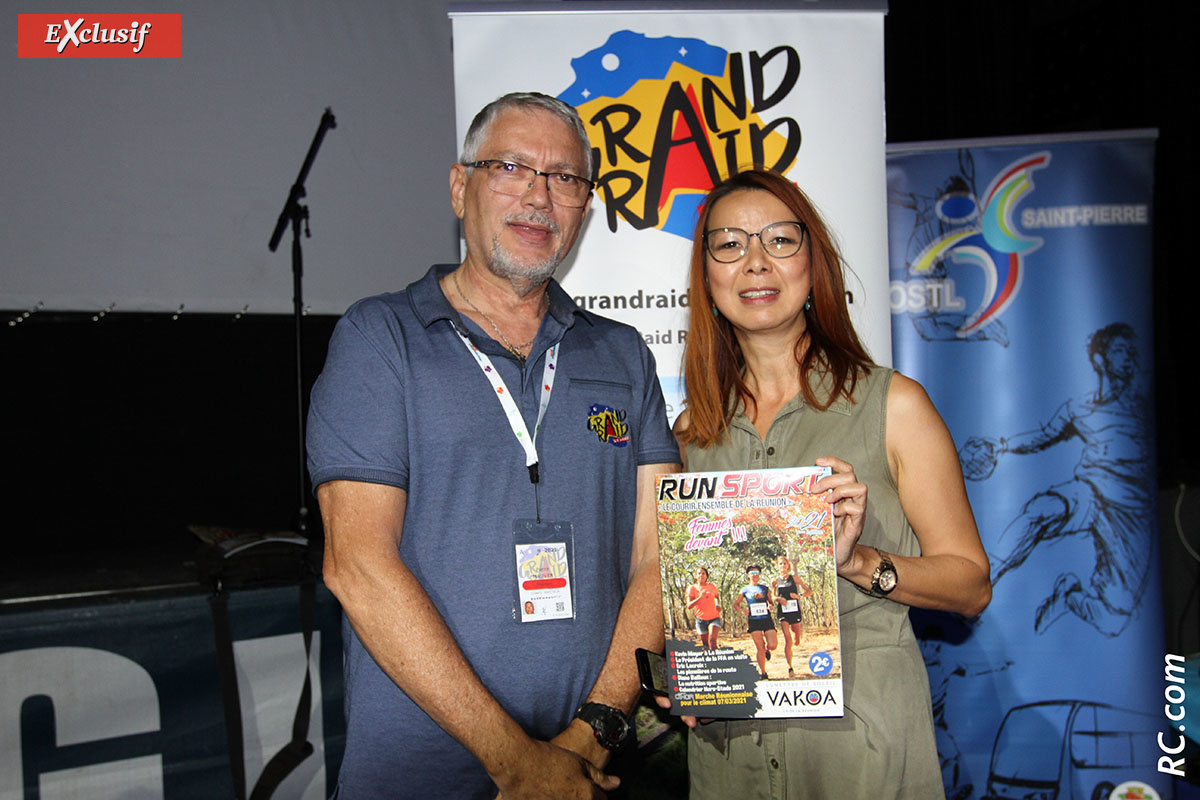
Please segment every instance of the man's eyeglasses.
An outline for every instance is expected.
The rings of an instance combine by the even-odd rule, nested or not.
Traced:
[[[487,159],[472,162],[466,165],[477,168],[486,168],[488,186],[492,191],[509,196],[521,196],[529,190],[538,176],[546,177],[549,196],[554,203],[568,207],[582,207],[593,189],[593,181],[579,176],[562,172],[544,172],[522,164],[505,160]]]
[[[805,223],[788,221],[772,223],[757,233],[749,233],[743,229],[730,227],[709,230],[704,233],[707,250],[714,260],[723,263],[735,263],[746,255],[751,237],[757,237],[765,252],[776,258],[786,258],[798,253],[805,241],[807,229]]]

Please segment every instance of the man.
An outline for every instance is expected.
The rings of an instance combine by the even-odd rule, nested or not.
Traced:
[[[1017,538],[1006,557],[993,560],[993,584],[1025,562],[1041,544],[1075,534],[1090,536],[1095,550],[1095,564],[1087,585],[1073,572],[1061,571],[1052,590],[1036,610],[1034,628],[1040,634],[1068,611],[1109,637],[1125,630],[1144,591],[1152,547],[1149,539],[1154,508],[1145,399],[1139,390],[1134,332],[1128,324],[1116,322],[1095,331],[1088,339],[1088,357],[1098,379],[1096,391],[1065,401],[1041,427],[1006,439],[971,439],[964,445],[963,453],[987,454],[992,464],[1001,453],[1029,454],[1039,452],[1077,437],[1084,445],[1073,479],[1050,487],[1029,499],[1019,515],[1007,527],[1001,539]]]
[[[678,458],[650,353],[636,330],[580,310],[550,277],[575,241],[591,201],[591,149],[581,122],[571,107],[540,94],[512,94],[485,106],[468,130],[462,157],[450,170],[451,205],[462,222],[467,254],[461,264],[435,267],[404,291],[359,301],[337,325],[324,371],[313,390],[309,427],[310,468],[326,527],[325,581],[345,609],[347,750],[339,777],[338,800],[438,795],[463,797],[598,797],[617,782],[602,772],[610,752],[597,738],[621,739],[621,723],[639,694],[634,648],[662,649],[654,485],[655,475],[676,469]]]

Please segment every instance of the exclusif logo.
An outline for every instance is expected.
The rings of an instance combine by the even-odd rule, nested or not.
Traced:
[[[18,58],[181,58],[181,14],[18,14]]]

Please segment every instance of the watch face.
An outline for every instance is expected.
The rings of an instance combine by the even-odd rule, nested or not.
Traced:
[[[631,729],[628,723],[620,712],[614,709],[597,704],[588,703],[580,711],[578,716],[590,724],[594,731],[597,740],[605,747],[609,749],[616,749],[622,745],[628,736]]]
[[[895,588],[897,581],[897,576],[895,571],[891,569],[885,569],[880,572],[878,580],[878,584],[881,591],[885,592],[889,592]]]
[[[607,739],[610,745],[614,747],[620,745],[624,740],[629,727],[623,718],[609,721],[609,729],[607,732]]]

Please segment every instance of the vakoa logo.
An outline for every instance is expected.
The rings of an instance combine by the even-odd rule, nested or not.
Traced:
[[[577,80],[558,97],[578,109],[599,157],[597,195],[606,208],[608,228],[615,233],[620,218],[636,229],[655,228],[691,239],[698,207],[710,188],[743,165],[756,162],[785,173],[793,165],[801,142],[801,128],[794,118],[783,116],[767,119],[763,116],[788,96],[800,77],[800,58],[794,47],[783,45],[762,52],[732,53],[699,39],[674,37],[651,38],[625,29],[612,34],[604,44],[570,61]]]
[[[949,265],[974,265],[983,271],[984,287],[981,300],[974,312],[965,316],[955,331],[956,338],[965,339],[971,337],[1000,316],[1016,298],[1023,280],[1024,258],[1044,244],[1041,237],[1023,235],[1014,225],[1014,212],[1021,199],[1034,189],[1033,172],[1047,166],[1051,159],[1047,151],[1014,160],[993,178],[981,201],[968,192],[951,192],[939,198],[935,210],[940,220],[951,228],[927,245],[910,263],[910,272],[916,277],[927,277],[946,270]]]

